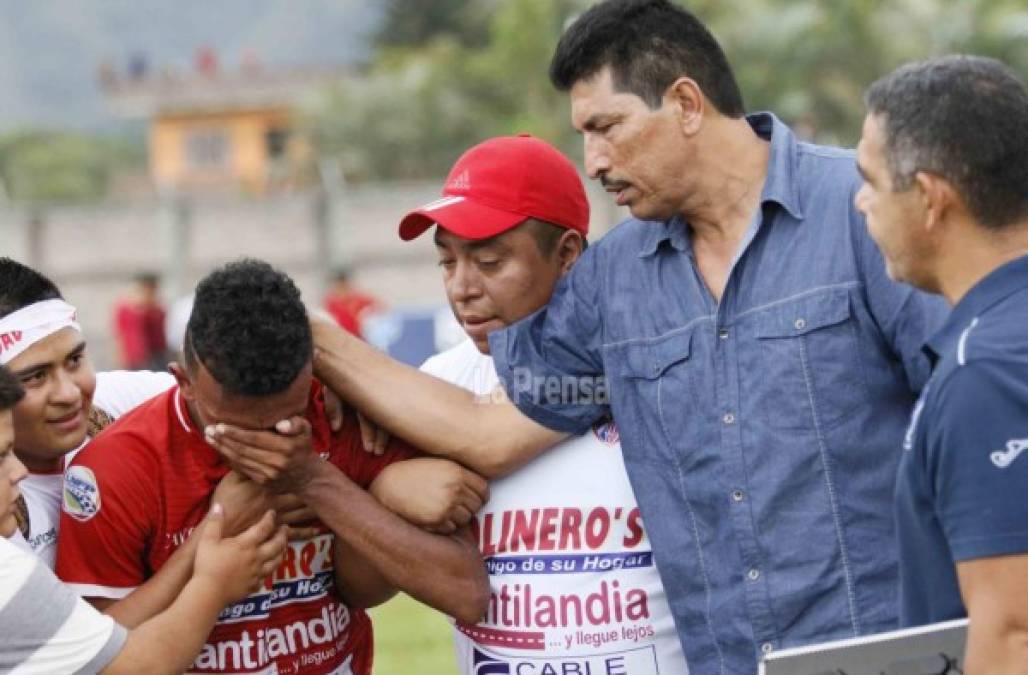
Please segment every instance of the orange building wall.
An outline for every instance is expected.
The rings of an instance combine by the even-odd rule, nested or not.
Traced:
[[[188,187],[238,184],[250,191],[262,192],[266,186],[269,163],[266,145],[266,132],[276,128],[289,128],[290,117],[288,111],[280,110],[251,111],[214,114],[163,116],[156,118],[151,125],[149,142],[151,175],[159,187]],[[228,139],[227,157],[222,167],[199,169],[190,165],[187,159],[185,145],[188,134],[208,129],[223,129]]]

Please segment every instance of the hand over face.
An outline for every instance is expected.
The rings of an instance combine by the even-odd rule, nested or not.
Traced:
[[[205,437],[208,443],[218,451],[233,468],[260,485],[266,485],[274,492],[295,492],[306,483],[320,459],[313,449],[310,423],[304,418],[296,416],[276,423],[274,430],[254,430],[244,429],[221,423],[210,425],[205,429]]]

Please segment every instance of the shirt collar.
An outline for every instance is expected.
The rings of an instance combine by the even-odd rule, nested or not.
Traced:
[[[795,178],[798,149],[794,133],[771,112],[760,112],[746,116],[747,122],[760,137],[771,142],[767,173],[761,199],[761,203],[776,202],[797,219],[803,218],[798,187]],[[688,228],[680,215],[662,223],[652,222],[645,230],[647,234],[639,253],[640,257],[646,257],[654,254],[665,241],[680,252],[689,250]]]
[[[747,120],[755,132],[762,138],[770,141],[770,153],[767,173],[761,199],[762,203],[773,202],[778,203],[795,218],[803,219],[798,182],[795,178],[797,172],[798,156],[798,142],[792,130],[771,112],[759,112],[747,116]]]
[[[928,340],[923,349],[931,361],[934,367],[940,356],[951,351],[964,331],[979,317],[993,306],[1019,290],[1028,288],[1028,254],[1004,264],[991,272],[974,286],[967,293],[955,306],[942,327]]]
[[[640,250],[639,257],[645,257],[653,255],[664,242],[668,242],[673,248],[680,252],[688,252],[690,249],[688,229],[684,220],[681,215],[677,215],[667,221],[663,222],[652,221],[647,223],[644,229],[645,238]]]

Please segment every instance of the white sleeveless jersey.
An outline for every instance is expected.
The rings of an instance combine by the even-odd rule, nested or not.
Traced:
[[[455,624],[455,639],[459,672],[469,675],[545,673],[587,675],[680,675],[688,672],[686,663],[624,464],[615,426],[609,421],[546,452],[512,475],[490,483],[490,500],[475,517],[474,530],[490,576],[491,593],[488,614],[478,626]],[[499,383],[491,357],[481,354],[470,340],[427,360],[422,370],[488,398]]]
[[[19,485],[28,512],[29,532],[26,538],[19,530],[9,539],[12,543],[33,553],[50,569],[54,570],[63,484],[63,470],[52,473],[30,473]],[[90,428],[93,433],[138,405],[171,387],[176,382],[170,374],[146,371],[114,371],[97,373],[97,382],[90,419]],[[90,441],[88,436],[81,446],[65,455],[65,464],[69,463],[78,451]]]

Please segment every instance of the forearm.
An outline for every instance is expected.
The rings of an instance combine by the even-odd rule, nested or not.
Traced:
[[[1028,630],[1021,626],[1002,621],[1001,617],[972,617],[969,626],[964,671],[967,675],[996,675],[1014,674],[1023,675],[1028,672]]]
[[[193,578],[186,585],[176,600],[167,610],[131,631],[123,649],[109,667],[103,671],[107,675],[131,674],[140,672],[163,674],[182,673],[189,668],[205,643],[223,606],[221,589],[211,580]]]
[[[163,611],[173,603],[192,576],[194,559],[197,545],[197,538],[191,536],[185,544],[174,553],[155,575],[126,597],[122,599],[97,608],[127,628],[134,628]]]
[[[348,546],[356,551],[379,571],[385,581],[422,602],[463,621],[477,622],[484,613],[488,600],[488,582],[481,556],[468,537],[431,534],[413,526],[381,506],[374,498],[328,462],[318,462],[310,479],[304,481],[299,494],[317,513],[320,519]]]
[[[369,562],[357,551],[339,537],[336,537],[334,556],[336,589],[339,596],[349,607],[366,609],[386,602],[396,594],[397,590],[383,576],[376,567]]]
[[[494,477],[508,473],[563,438],[564,434],[546,429],[526,418],[507,401],[483,403],[468,391],[428,375],[396,361],[340,330],[319,325],[314,328],[317,345],[316,373],[321,380],[382,427],[427,453],[452,459],[487,477]]]

